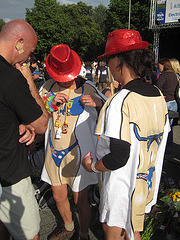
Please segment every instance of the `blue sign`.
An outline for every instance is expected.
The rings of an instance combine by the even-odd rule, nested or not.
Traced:
[[[160,24],[164,24],[165,22],[166,9],[157,9],[156,14],[156,22],[157,20]]]

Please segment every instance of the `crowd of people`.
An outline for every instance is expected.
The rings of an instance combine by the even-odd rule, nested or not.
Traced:
[[[28,159],[29,147],[37,136],[44,136],[45,156],[41,179],[51,185],[53,196],[58,210],[64,223],[63,228],[53,235],[49,240],[61,240],[69,239],[74,235],[75,227],[68,197],[68,185],[72,191],[74,202],[78,208],[79,220],[79,229],[78,240],[90,240],[88,232],[91,216],[91,210],[88,199],[88,188],[92,185],[99,184],[100,199],[99,212],[106,240],[140,240],[144,225],[145,214],[150,212],[157,199],[165,151],[171,152],[173,120],[168,118],[168,111],[178,112],[179,77],[180,71],[178,59],[161,59],[159,63],[159,75],[156,67],[154,53],[148,49],[148,42],[143,41],[138,31],[123,29],[115,30],[108,35],[104,54],[98,57],[100,63],[95,66],[90,60],[83,64],[77,53],[64,43],[53,46],[46,59],[45,66],[46,73],[35,59],[30,59],[31,53],[35,51],[37,43],[37,37],[33,28],[25,20],[14,20],[5,24],[0,33],[0,71],[1,75],[0,102],[1,113],[0,122],[1,153],[0,162],[0,182],[1,186],[0,207],[0,235],[2,240],[6,239],[8,233],[16,240],[39,240],[40,220],[38,208],[31,180],[31,173]]]

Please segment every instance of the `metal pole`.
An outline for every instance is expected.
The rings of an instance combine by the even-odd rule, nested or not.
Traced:
[[[153,48],[155,55],[155,62],[158,63],[159,57],[159,41],[160,33],[160,29],[155,29],[154,32],[154,44]]]
[[[128,29],[130,29],[130,25],[131,15],[131,0],[129,0],[129,18],[128,25]]]

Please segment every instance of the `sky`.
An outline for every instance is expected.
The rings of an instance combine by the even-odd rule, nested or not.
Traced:
[[[25,19],[25,16],[26,8],[32,8],[34,4],[34,0],[0,0],[0,19],[2,19],[6,22],[7,22],[14,19]],[[107,7],[109,3],[109,0],[57,0],[62,4],[72,4],[81,1],[87,4],[88,5],[97,6],[100,4],[102,4],[106,6]]]

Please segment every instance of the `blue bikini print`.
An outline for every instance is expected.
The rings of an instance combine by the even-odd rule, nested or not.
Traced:
[[[148,189],[150,193],[152,186],[152,182],[153,172],[155,171],[155,167],[153,167],[148,169],[148,174],[142,173],[137,174],[136,179],[142,179],[146,181],[147,181],[148,185]]]
[[[71,146],[63,150],[59,151],[55,149],[52,143],[51,138],[51,130],[49,133],[49,142],[51,150],[52,156],[53,159],[57,167],[60,167],[60,165],[63,159],[68,153],[69,152],[78,144],[78,141],[77,141]]]
[[[81,96],[75,98],[70,100],[72,103],[72,107],[70,109],[70,114],[74,116],[79,115],[83,112],[84,108],[84,105],[80,102],[80,98],[83,96],[84,90],[84,86],[82,86],[82,92]],[[63,110],[60,110],[60,112],[64,115],[66,111],[66,108],[68,103],[66,103]],[[49,90],[50,93],[51,91],[51,90],[56,83],[55,81],[51,86]]]
[[[136,136],[139,141],[147,141],[147,148],[148,152],[151,145],[155,140],[158,145],[159,146],[162,140],[163,132],[162,133],[150,136],[146,137],[148,138],[142,137],[140,137],[138,133],[137,127],[134,123],[134,132]]]
[[[153,142],[153,141],[157,141],[156,142],[158,145],[159,146],[162,140],[162,137],[164,132],[162,132],[162,133],[150,136],[146,137],[148,138],[140,137],[140,135],[138,133],[137,127],[134,123],[134,132],[136,136],[139,141],[146,141],[148,142],[147,146],[148,150],[147,148],[148,152],[151,145]],[[167,114],[165,117],[165,123],[166,125],[167,118]]]
[[[84,106],[80,101],[80,99],[83,95],[84,90],[84,86],[82,86],[82,92],[81,96],[71,99],[70,101],[72,101],[72,107],[68,110],[70,110],[70,114],[73,116],[79,115],[83,112],[84,108]],[[60,110],[60,112],[64,115],[66,111],[66,108],[68,103],[66,103],[63,110]]]
[[[68,153],[69,152],[78,144],[78,143],[77,139],[76,142],[71,146],[66,149],[59,151],[55,149],[52,143],[51,136],[51,130],[49,133],[49,142],[51,150],[52,156],[53,159],[57,167],[59,167],[63,159]],[[81,96],[77,97],[73,99],[71,99],[72,103],[72,107],[70,109],[70,114],[74,116],[79,115],[84,111],[84,106],[85,105],[81,104],[80,99],[82,97],[84,90],[84,86],[82,86],[82,92]],[[60,112],[64,115],[66,111],[66,107],[68,103],[65,105],[63,110],[60,110]]]
[[[162,133],[150,136],[146,137],[148,138],[140,137],[138,133],[137,127],[134,123],[134,132],[136,136],[139,141],[147,141],[147,148],[148,152],[151,145],[154,142],[152,141],[156,141],[156,142],[158,145],[159,146],[162,140],[163,132]],[[153,172],[155,171],[155,167],[153,167],[148,169],[148,174],[144,173],[141,173],[137,174],[136,179],[142,179],[146,181],[147,181],[148,185],[148,188],[149,192],[151,191],[152,187],[152,182]],[[166,125],[167,117],[167,116],[165,116],[165,123]]]

